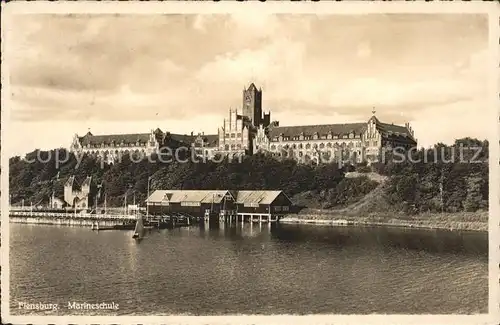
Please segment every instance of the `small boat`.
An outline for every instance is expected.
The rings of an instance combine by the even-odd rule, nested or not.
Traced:
[[[142,239],[144,235],[144,230],[143,217],[140,215],[138,215],[134,232],[132,238],[137,239]]]

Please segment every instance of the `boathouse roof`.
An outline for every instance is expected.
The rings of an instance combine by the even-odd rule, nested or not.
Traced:
[[[155,190],[146,201],[148,203],[156,203],[167,202],[174,203],[189,202],[212,203],[221,203],[226,195],[230,195],[232,196],[230,192],[226,190]]]
[[[279,195],[283,193],[282,191],[278,190],[267,191],[267,190],[246,190],[242,191],[238,191],[237,194],[236,203],[241,204],[261,204],[268,205],[273,203]]]
[[[218,190],[155,190],[146,201],[148,203],[160,203],[164,202],[175,203],[189,202],[210,203],[221,203],[226,195],[230,195],[232,198],[236,197],[236,203],[243,204],[262,204],[266,205],[271,204],[282,194],[290,201],[288,197],[281,190],[248,190],[240,191]]]

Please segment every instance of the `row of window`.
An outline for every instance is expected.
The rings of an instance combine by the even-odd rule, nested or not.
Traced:
[[[137,149],[133,150],[124,149],[120,150],[105,150],[107,151],[101,150],[89,150],[85,151],[86,153],[91,154],[113,154],[117,155],[121,153],[125,153],[126,154],[131,153],[135,153],[137,154],[142,153],[142,154],[146,153],[145,149]]]
[[[229,150],[233,150],[242,149],[242,145],[240,144],[234,144],[228,145],[230,144],[225,144],[224,149],[224,150],[228,151]]]
[[[141,146],[145,146],[145,144],[138,141],[135,143],[122,143],[116,144],[113,142],[109,144],[104,143],[98,144],[93,145],[89,144],[86,145],[87,148],[96,148],[115,147],[130,147]],[[150,146],[154,146],[156,144],[152,141],[150,141],[149,144]]]
[[[163,201],[159,202],[152,202],[148,203],[148,205],[153,206],[169,206],[169,202]]]
[[[225,138],[240,138],[242,137],[242,133],[226,133],[225,136]]]
[[[200,202],[192,201],[193,202],[187,201],[183,201],[185,202],[181,202],[181,206],[189,206],[193,207],[200,206]]]
[[[279,149],[277,150],[286,149],[310,149],[312,148],[317,149],[317,148],[321,149],[328,148],[349,147],[353,147],[352,142],[351,144],[341,143],[343,144],[335,143],[336,144],[331,143],[323,144],[325,143],[315,144],[317,143],[313,144],[308,143],[306,144],[294,144],[288,145],[288,144],[281,146],[283,145],[271,145],[271,150],[274,150]],[[356,147],[360,147],[362,146],[361,142],[356,142],[354,146]]]
[[[348,134],[350,135],[342,135],[342,136],[330,134],[326,135],[319,136],[318,134],[315,134],[311,136],[307,135],[302,135],[290,137],[291,136],[285,136],[281,135],[273,138],[274,141],[296,141],[309,140],[330,139],[348,139],[359,138],[362,136],[360,135],[356,135],[353,133]]]
[[[273,153],[273,155],[281,157],[292,157],[290,158],[297,157],[304,157],[310,155],[314,156],[318,156],[318,152],[306,152],[300,151],[296,153],[281,152],[277,153]],[[325,157],[331,156],[335,156],[335,154],[331,152],[326,151],[319,153]],[[357,155],[361,155],[361,151],[357,151],[352,152]],[[346,156],[350,155],[350,153],[345,153]]]

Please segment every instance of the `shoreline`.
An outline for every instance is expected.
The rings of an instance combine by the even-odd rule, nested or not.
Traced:
[[[313,213],[305,215],[300,215],[290,216],[280,219],[280,223],[287,224],[297,224],[321,226],[351,226],[374,227],[384,227],[414,229],[431,230],[465,231],[484,232],[488,233],[488,213],[484,212],[448,214],[424,214],[412,216],[389,214],[385,216],[381,214],[372,214],[368,216],[353,216],[331,213],[323,213]]]

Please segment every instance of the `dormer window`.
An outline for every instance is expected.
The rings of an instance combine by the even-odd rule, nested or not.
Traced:
[[[318,139],[318,133],[317,132],[313,134],[313,139],[316,140]]]
[[[349,135],[349,138],[354,138],[354,135],[352,131]]]

